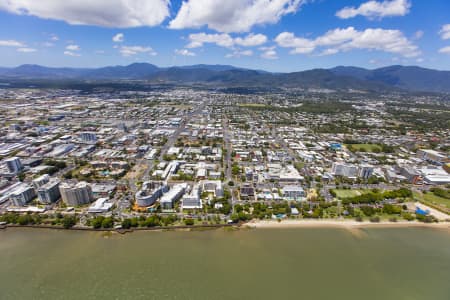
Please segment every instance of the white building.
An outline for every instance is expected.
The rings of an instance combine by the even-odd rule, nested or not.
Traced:
[[[59,188],[62,199],[67,205],[72,206],[77,206],[85,204],[92,202],[94,198],[91,187],[87,182],[79,182],[75,184],[72,184],[64,182],[59,185]]]
[[[193,188],[190,194],[186,195],[183,196],[182,201],[182,209],[200,209],[204,206],[202,206],[202,202],[200,196],[201,193],[199,184],[198,184],[193,187]]]
[[[111,201],[110,203],[108,198],[98,198],[88,209],[88,213],[104,213],[110,210],[114,204]]]
[[[5,162],[8,169],[10,173],[16,174],[21,171],[23,167],[21,162],[19,158],[17,157],[11,157],[13,158],[6,159]]]
[[[40,202],[47,204],[49,204],[57,201],[61,196],[59,189],[59,186],[60,182],[58,179],[54,179],[39,187],[37,190],[38,197]]]
[[[31,186],[24,184],[19,187],[19,188],[15,190],[10,194],[10,198],[13,202],[15,206],[23,206],[29,202],[36,196],[35,191]]]
[[[172,187],[169,191],[162,196],[160,200],[161,208],[164,210],[169,210],[174,208],[174,206],[175,202],[179,200],[183,195],[185,192],[187,188],[187,183],[180,183],[182,184],[177,184]]]

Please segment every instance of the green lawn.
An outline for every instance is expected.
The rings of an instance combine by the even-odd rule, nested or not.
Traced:
[[[447,210],[447,213],[450,209],[450,199],[443,198],[435,195],[431,192],[429,192],[425,194],[423,194],[419,192],[414,192],[414,198],[425,204],[430,204],[433,206],[437,206],[443,208],[444,211]]]
[[[336,192],[336,197],[341,199],[345,198],[349,198],[361,195],[362,194],[369,192],[371,190],[359,190],[355,189],[351,190],[345,189],[334,189],[335,194]]]
[[[365,152],[373,152],[378,150],[381,151],[381,146],[376,144],[345,144],[346,148],[347,147],[351,146],[358,151],[360,151],[360,149],[364,149]]]

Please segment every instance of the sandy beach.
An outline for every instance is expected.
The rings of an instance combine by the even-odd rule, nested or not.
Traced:
[[[362,222],[358,222],[354,220],[306,220],[302,219],[300,220],[283,220],[279,222],[275,220],[254,220],[242,225],[252,228],[288,228],[311,227],[340,227],[350,229],[354,228],[375,227],[429,227],[446,229],[450,229],[450,222],[429,223],[425,223],[414,221],[402,221],[394,222],[382,221],[377,223],[366,221]]]

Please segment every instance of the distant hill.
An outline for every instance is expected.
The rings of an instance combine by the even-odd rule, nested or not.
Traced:
[[[352,77],[367,81],[383,83],[390,86],[412,91],[443,92],[450,93],[450,71],[440,71],[412,66],[402,66],[396,65],[373,70],[369,70],[361,68],[351,67],[337,67],[330,70],[337,75],[343,75]]]
[[[450,92],[450,71],[439,71],[409,66],[393,66],[371,70],[355,67],[340,66],[332,69],[317,69],[305,71],[288,73],[272,73],[264,71],[241,68],[228,65],[212,65],[200,64],[196,65],[161,68],[149,63],[135,63],[127,66],[111,66],[100,68],[53,68],[36,65],[24,65],[14,68],[0,68],[0,79],[7,80],[42,79],[55,81],[62,80],[144,80],[149,82],[183,84],[199,84],[235,88],[233,87],[296,88],[323,88],[337,90],[390,91],[399,90],[433,92]]]

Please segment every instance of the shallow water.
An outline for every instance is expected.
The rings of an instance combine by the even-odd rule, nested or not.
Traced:
[[[229,232],[222,230],[199,232],[143,232],[105,237],[101,233],[24,229],[0,230],[0,299],[223,299],[441,299],[450,300],[450,235],[448,231],[423,228],[379,228],[361,229],[364,233],[356,235],[344,229],[315,228],[263,229]]]

